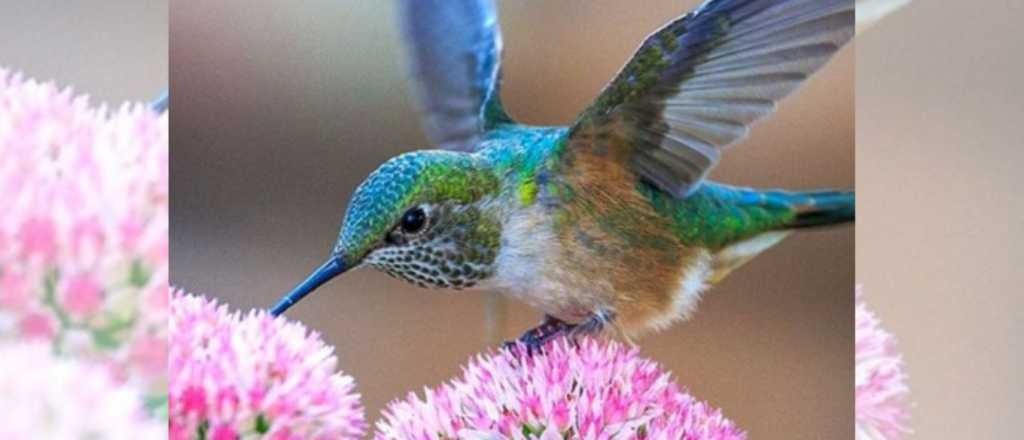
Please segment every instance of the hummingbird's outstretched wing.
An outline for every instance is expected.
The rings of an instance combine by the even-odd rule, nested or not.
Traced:
[[[502,45],[496,7],[493,0],[400,0],[398,5],[400,22],[407,44],[415,92],[418,96],[425,130],[432,143],[441,148],[468,151],[475,147],[483,132],[494,123],[509,120],[499,101],[499,82]]]
[[[912,0],[856,0],[856,22],[857,32],[859,33],[865,30],[883,17],[908,4]]]
[[[854,35],[854,0],[708,0],[691,13],[672,22],[646,39],[631,60],[574,123],[569,135],[571,149],[591,149],[610,160],[625,160],[639,176],[678,198],[685,197],[718,161],[721,149],[742,140],[753,123],[774,111],[776,102],[788,95],[816,71]]]

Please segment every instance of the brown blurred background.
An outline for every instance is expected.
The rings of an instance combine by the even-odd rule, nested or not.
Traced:
[[[172,281],[186,289],[219,297],[240,309],[268,306],[327,257],[351,191],[375,167],[389,157],[426,145],[405,80],[403,57],[391,2],[327,1],[290,2],[246,1],[195,2],[179,0],[171,3],[172,161]],[[751,263],[706,295],[694,320],[641,341],[643,354],[664,363],[697,396],[720,407],[755,439],[832,439],[852,437],[854,233],[853,227],[798,234]],[[371,420],[388,401],[452,377],[469,356],[485,349],[484,295],[420,290],[366,269],[330,283],[288,313],[321,332],[337,349],[344,370],[356,378]],[[500,11],[506,46],[504,100],[515,118],[530,124],[566,124],[583,109],[651,31],[698,4],[696,0],[645,1],[643,5],[607,0],[530,2],[505,0]],[[714,177],[728,183],[787,188],[852,187],[854,182],[854,49],[848,48],[741,146],[729,152]],[[512,338],[539,320],[539,312],[511,303],[499,330],[501,338]]]
[[[117,105],[124,101],[151,101],[168,85],[168,2],[156,0],[107,0],[95,2],[79,1],[30,1],[0,0],[0,67],[21,72],[27,77],[42,81],[54,81],[61,87],[71,86],[76,93],[90,94],[93,103],[106,103]]]
[[[857,182],[859,205],[857,232],[857,278],[865,284],[867,298],[889,330],[899,338],[909,370],[912,391],[914,439],[1019,439],[1024,396],[1024,311],[1024,270],[1024,196],[1021,192],[1024,147],[1020,133],[1024,107],[1024,41],[1020,29],[1024,12],[1024,4],[1018,0],[989,0],[982,2],[929,0],[917,2],[864,34],[857,46]]]

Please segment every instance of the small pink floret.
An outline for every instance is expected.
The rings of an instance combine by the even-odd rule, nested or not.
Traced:
[[[42,340],[46,341],[52,338],[56,333],[56,322],[49,314],[37,311],[27,313],[23,315],[19,323],[19,329],[24,338],[30,340]]]
[[[903,362],[897,351],[895,338],[881,327],[878,318],[866,307],[860,287],[856,289],[855,330],[855,401],[856,423],[855,431],[857,440],[894,440],[903,438],[903,434],[910,432],[907,424],[910,415],[906,405],[907,394],[909,390],[905,383],[906,377]]]
[[[95,313],[100,309],[103,300],[101,287],[99,282],[90,274],[80,274],[72,276],[68,279],[64,288],[63,300],[63,304],[66,310],[77,318],[87,317]]]

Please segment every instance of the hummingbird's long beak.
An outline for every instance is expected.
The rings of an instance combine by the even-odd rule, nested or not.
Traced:
[[[278,316],[311,292],[326,282],[347,270],[341,257],[332,257],[326,262],[314,271],[309,277],[287,294],[283,296],[275,306],[270,309],[271,315]]]

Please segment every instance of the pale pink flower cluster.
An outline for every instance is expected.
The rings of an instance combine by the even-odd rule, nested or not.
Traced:
[[[363,412],[352,378],[337,371],[333,348],[325,344],[317,333],[308,331],[303,325],[256,310],[243,315],[213,301],[176,291],[172,293],[170,319],[169,391],[170,439],[205,438],[215,440],[245,438],[294,439],[329,439],[360,438],[366,430]]]
[[[0,357],[3,361],[3,372],[0,376],[0,438],[8,440],[65,439],[141,440],[166,438],[166,422],[147,415],[138,391],[128,384],[114,380],[106,369],[95,364],[68,357],[53,356],[50,346],[37,343],[0,343]]]
[[[855,330],[855,408],[856,416],[855,431],[857,440],[892,440],[902,438],[902,434],[908,432],[907,423],[909,416],[905,401],[908,391],[902,360],[895,348],[895,338],[881,327],[878,319],[865,305],[860,287],[856,289]]]
[[[168,293],[168,119],[139,104],[126,104],[115,110],[91,107],[86,96],[74,96],[70,89],[59,90],[53,83],[40,83],[0,69],[0,194],[3,200],[0,212],[0,341],[32,340],[50,344],[55,352],[108,364],[122,379],[139,379],[152,393],[165,394],[166,376],[166,324]]]
[[[639,356],[638,351],[616,343],[585,339],[577,344],[561,339],[548,344],[542,352],[528,356],[506,350],[477,357],[466,366],[461,377],[433,389],[426,389],[422,398],[411,393],[405,400],[392,402],[377,425],[376,439],[418,439],[480,438],[524,439],[533,438],[548,440],[570,438],[597,439],[677,439],[694,440],[743,439],[746,435],[717,410],[683,391],[657,363]]]

